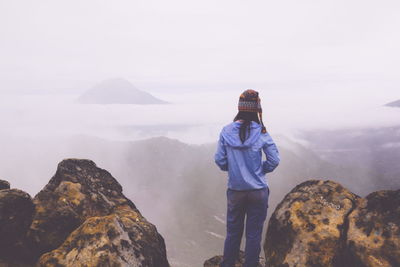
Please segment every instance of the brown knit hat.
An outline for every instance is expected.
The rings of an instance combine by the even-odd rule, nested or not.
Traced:
[[[238,104],[238,109],[239,111],[250,112],[254,112],[258,113],[259,117],[262,127],[262,132],[266,134],[266,129],[263,123],[262,118],[262,112],[261,101],[259,97],[259,93],[256,91],[252,89],[246,89],[240,96]]]
[[[262,112],[262,110],[260,102],[259,94],[257,91],[250,89],[246,89],[240,96],[238,105],[238,109],[239,111],[252,112]]]

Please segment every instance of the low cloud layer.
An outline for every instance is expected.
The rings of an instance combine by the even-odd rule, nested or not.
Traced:
[[[3,95],[0,101],[1,107],[0,120],[3,135],[26,138],[59,136],[86,135],[112,140],[135,140],[158,136],[165,136],[178,139],[184,142],[197,144],[214,142],[223,126],[231,121],[237,111],[238,96],[242,89],[232,90],[168,93],[155,92],[155,95],[170,102],[168,105],[105,105],[79,104],[76,100],[79,95]],[[338,88],[331,88],[332,85],[319,84],[297,90],[290,88],[259,88],[262,101],[264,122],[271,133],[295,136],[297,131],[317,129],[333,129],[398,125],[400,109],[382,106],[398,96],[397,89],[389,87],[379,89],[377,84],[337,84]]]

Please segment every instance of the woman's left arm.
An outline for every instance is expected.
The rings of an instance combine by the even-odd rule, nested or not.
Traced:
[[[228,165],[227,154],[225,144],[225,142],[221,134],[218,142],[217,149],[217,150],[214,157],[216,163],[222,171],[228,171]]]

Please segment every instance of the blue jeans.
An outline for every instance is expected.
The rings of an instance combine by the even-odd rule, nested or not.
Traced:
[[[265,220],[267,215],[269,192],[268,187],[260,189],[241,191],[227,189],[227,233],[224,246],[224,252],[223,259],[221,263],[221,267],[233,267],[239,255],[240,245],[243,233],[245,214],[246,216],[246,234],[245,261],[243,267],[257,267],[259,262],[259,256],[261,248],[261,237]]]

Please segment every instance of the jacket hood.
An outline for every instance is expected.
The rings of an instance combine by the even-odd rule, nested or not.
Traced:
[[[259,138],[261,134],[261,125],[257,123],[252,121],[250,125],[250,136],[247,137],[244,143],[240,140],[239,133],[242,122],[234,122],[224,127],[221,133],[224,139],[229,146],[236,148],[246,148],[252,146]]]

